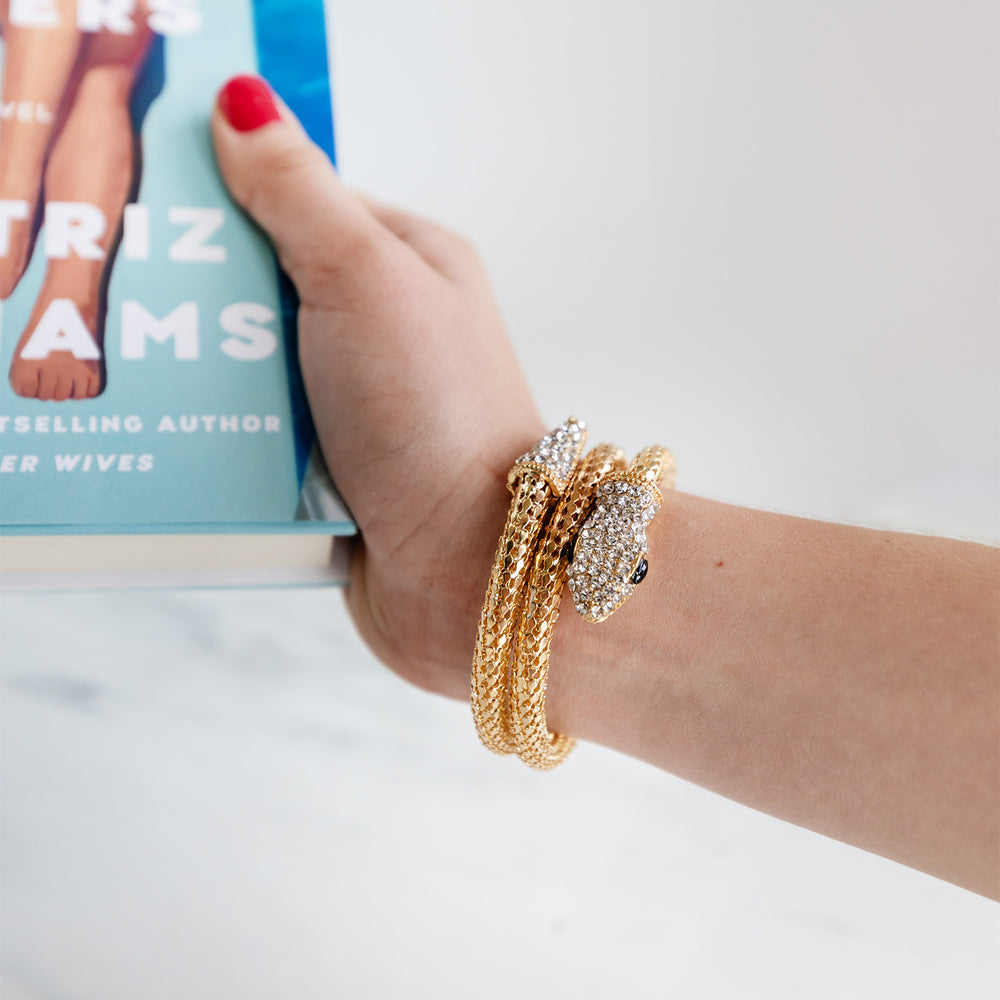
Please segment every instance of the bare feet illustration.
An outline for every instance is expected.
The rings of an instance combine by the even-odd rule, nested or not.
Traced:
[[[10,372],[10,382],[16,394],[23,397],[45,400],[87,399],[99,395],[104,386],[105,370],[101,339],[92,332],[100,328],[102,308],[96,300],[82,307],[78,298],[57,295],[52,288],[43,287],[25,329],[16,346]],[[29,346],[32,332],[37,330],[46,314],[61,319],[64,325],[77,324],[80,334],[73,344],[73,350],[47,349],[36,358]]]
[[[154,36],[145,24],[146,3],[136,4],[136,30],[130,34],[80,32],[76,26],[76,0],[55,0],[59,25],[43,28],[13,26],[9,23],[7,2],[0,2],[0,33],[4,42],[3,102],[9,112],[0,126],[0,201],[7,202],[8,247],[0,259],[0,298],[10,297],[28,267],[46,206],[59,203],[83,204],[97,209],[105,221],[100,235],[90,240],[90,252],[81,255],[70,247],[64,256],[51,256],[32,314],[15,348],[9,374],[11,386],[19,396],[49,400],[86,399],[101,394],[106,381],[103,347],[107,288],[121,236],[122,213],[138,182],[139,151],[130,108],[133,90]],[[34,336],[43,320],[57,316],[70,316],[78,330],[70,345],[57,341],[44,350]]]
[[[6,254],[0,258],[0,299],[6,299],[13,291],[27,267],[39,225],[42,175],[59,114],[80,49],[81,37],[71,18],[63,18],[59,26],[47,30],[29,29],[8,25],[7,2],[0,5],[0,29],[5,45],[2,98],[6,111],[0,130],[0,200],[19,203],[17,214],[9,213],[9,243]]]

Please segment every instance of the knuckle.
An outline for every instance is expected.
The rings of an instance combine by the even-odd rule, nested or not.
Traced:
[[[451,232],[451,237],[455,253],[464,257],[471,263],[479,263],[481,260],[481,256],[478,246],[470,239],[463,234]]]
[[[463,235],[455,234],[450,234],[449,256],[451,261],[451,271],[465,283],[470,291],[477,293],[489,284],[487,267],[479,247]]]
[[[447,249],[450,255],[461,260],[471,266],[481,266],[481,255],[477,246],[465,235],[442,226],[439,230],[442,243]]]
[[[288,190],[301,182],[302,177],[310,172],[329,165],[321,151],[310,142],[296,142],[291,144],[282,144],[263,151],[255,168],[246,183],[241,200],[250,214],[256,216],[271,203],[279,202]]]
[[[318,305],[332,304],[333,297],[340,306],[352,289],[360,291],[377,283],[384,283],[389,270],[385,245],[374,234],[366,232],[338,233],[335,238],[324,239],[321,233],[284,248],[280,256],[282,265],[292,278],[304,299]]]

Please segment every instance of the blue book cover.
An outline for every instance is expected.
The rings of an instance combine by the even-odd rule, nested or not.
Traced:
[[[4,31],[0,46],[0,395],[0,534],[308,533],[350,534],[355,528],[323,469],[296,365],[295,296],[264,237],[227,196],[215,165],[207,123],[214,92],[232,74],[263,74],[332,159],[334,150],[323,0],[139,0],[115,4],[82,0],[0,0]]]

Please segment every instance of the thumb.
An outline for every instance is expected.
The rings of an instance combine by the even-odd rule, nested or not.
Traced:
[[[317,305],[335,304],[371,283],[371,268],[367,266],[389,243],[389,234],[362,203],[339,181],[326,154],[309,139],[302,127],[263,80],[250,76],[235,76],[220,89],[210,124],[220,172],[233,197],[270,236],[283,266],[296,285],[302,300]]]

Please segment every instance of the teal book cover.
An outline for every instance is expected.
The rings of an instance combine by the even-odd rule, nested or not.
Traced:
[[[4,534],[296,533],[350,534],[355,528],[322,466],[298,371],[295,344],[295,295],[263,236],[229,199],[216,170],[207,124],[214,93],[228,77],[246,72],[263,74],[332,158],[334,151],[324,4],[314,0],[0,0],[0,530]]]

